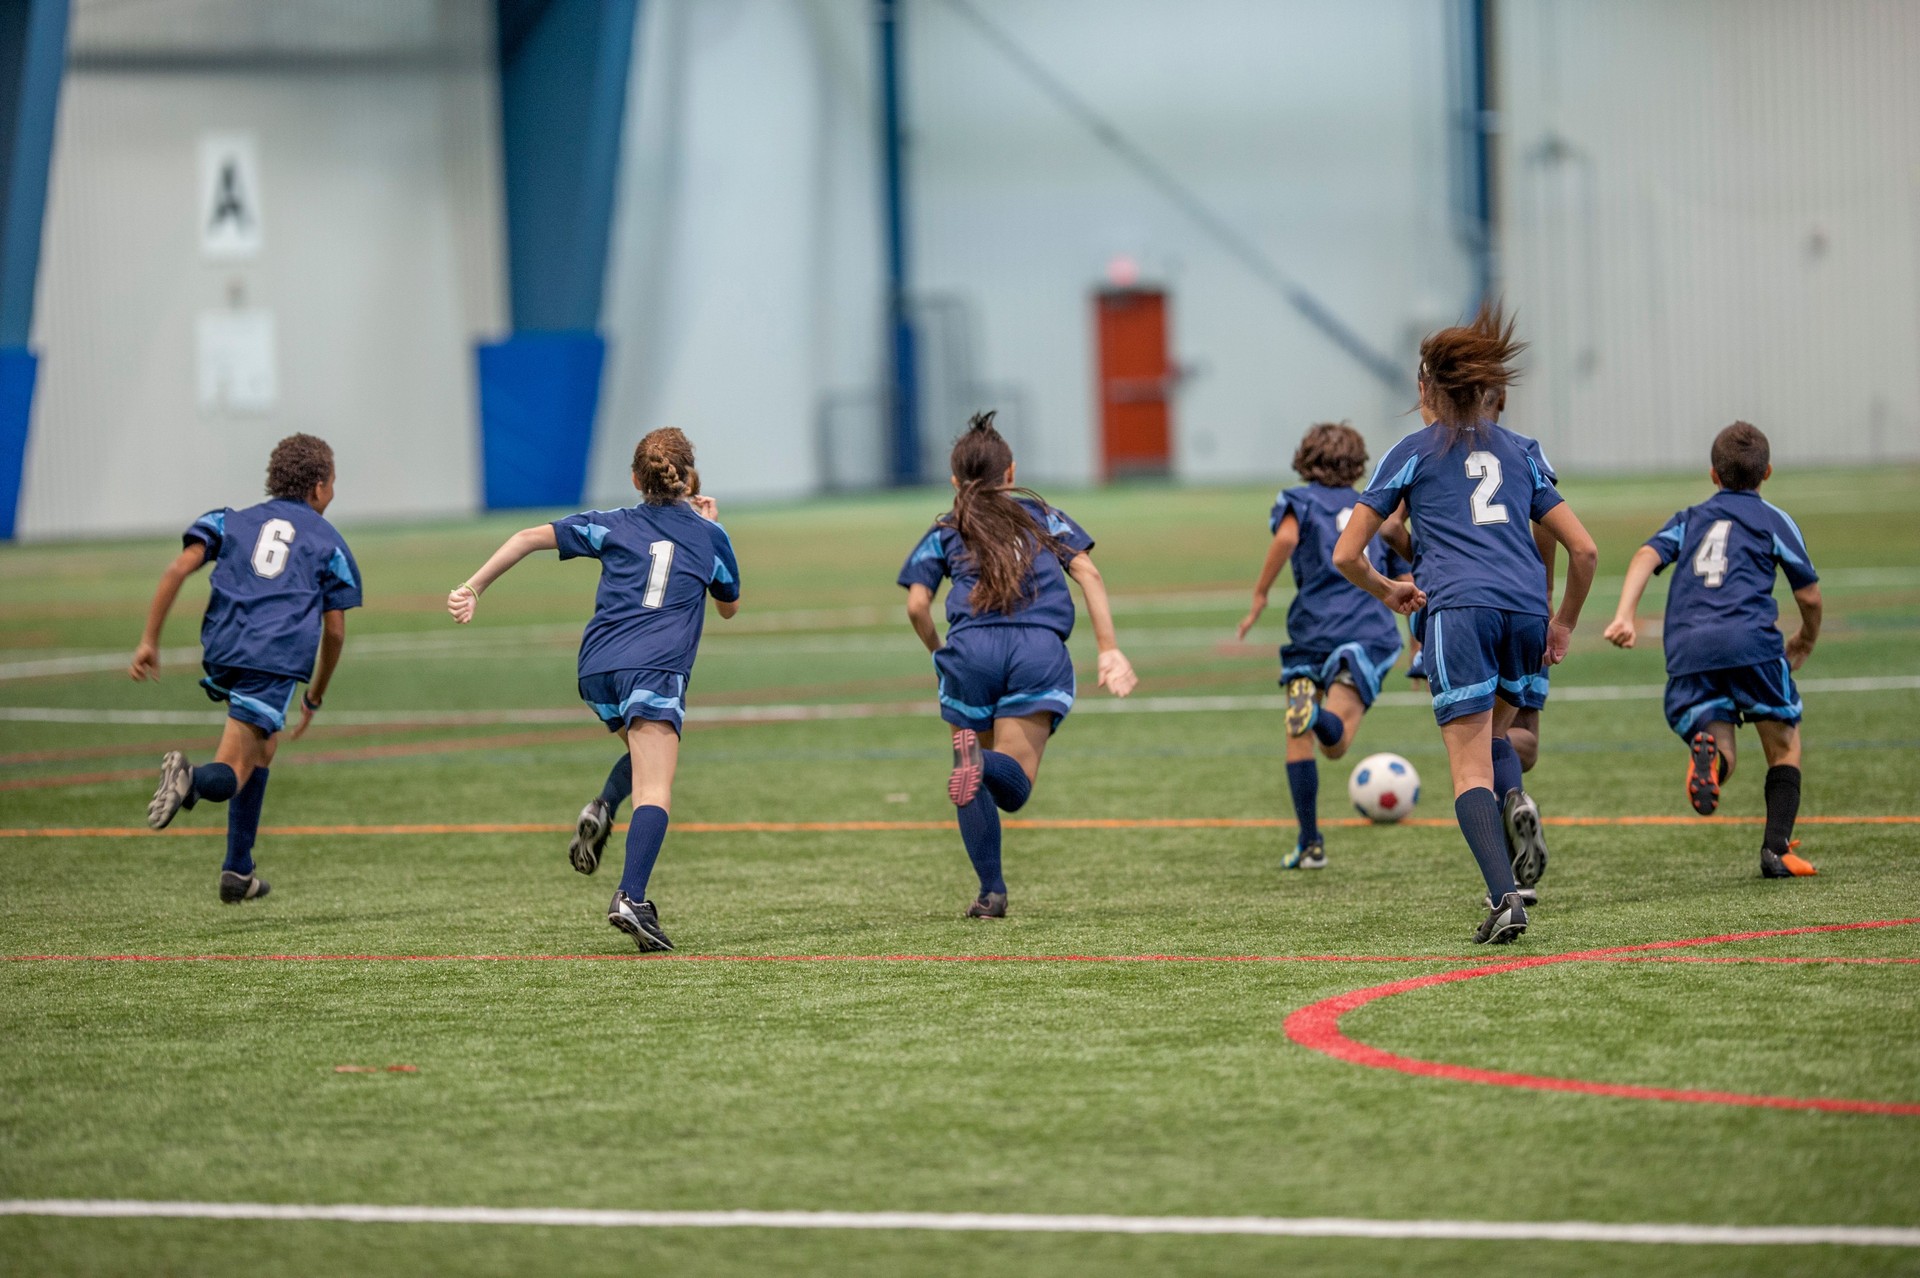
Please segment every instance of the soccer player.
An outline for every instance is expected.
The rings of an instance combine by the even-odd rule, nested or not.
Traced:
[[[159,784],[148,806],[148,825],[157,831],[202,800],[228,803],[228,843],[218,885],[219,900],[231,904],[265,897],[271,886],[256,874],[252,855],[274,755],[299,683],[308,684],[294,738],[301,736],[322,704],[345,643],[345,611],[363,602],[358,568],[343,538],[323,516],[335,492],[335,460],[329,444],[309,434],[294,434],[280,441],[269,456],[266,487],[269,500],[241,510],[227,508],[205,513],[183,533],[183,549],[160,579],[129,673],[134,680],[158,679],[161,631],[184,581],[207,563],[214,563],[201,635],[205,689],[210,699],[227,702],[228,716],[213,762],[194,767],[180,750],[165,754]]]
[[[1792,676],[1813,650],[1823,617],[1818,578],[1801,532],[1790,516],[1760,497],[1758,489],[1771,474],[1769,439],[1757,428],[1741,420],[1720,431],[1712,444],[1710,477],[1718,490],[1709,500],[1676,513],[1631,559],[1616,613],[1603,635],[1620,648],[1632,648],[1636,642],[1635,612],[1650,577],[1679,561],[1667,598],[1663,639],[1668,680],[1665,697],[1666,720],[1690,749],[1686,789],[1695,811],[1708,816],[1717,809],[1720,786],[1734,770],[1736,725],[1753,722],[1769,767],[1764,782],[1766,822],[1760,855],[1761,874],[1769,879],[1814,875],[1815,867],[1796,853],[1792,835],[1801,793],[1800,698]],[[1800,628],[1783,641],[1773,592],[1776,569],[1786,577],[1801,615]]]
[[[693,495],[695,451],[681,430],[653,430],[638,443],[632,458],[632,481],[643,500],[633,507],[610,511],[589,511],[520,531],[508,539],[470,579],[449,593],[448,609],[458,623],[470,622],[481,593],[530,552],[558,549],[560,558],[591,557],[602,563],[595,611],[584,631],[578,659],[578,690],[582,699],[627,746],[634,806],[627,833],[624,873],[607,911],[608,924],[630,936],[642,952],[673,949],[646,888],[666,835],[687,688],[703,629],[706,597],[712,595],[721,618],[732,618],[739,608],[741,573],[714,499]],[[591,875],[599,865],[599,846],[576,839],[569,856],[577,870]]]
[[[964,845],[978,877],[979,891],[964,913],[969,918],[1005,918],[1009,902],[1002,869],[1000,811],[1017,811],[1028,801],[1048,740],[1075,703],[1076,680],[1066,643],[1076,619],[1068,578],[1082,589],[1098,648],[1097,684],[1124,698],[1138,683],[1117,643],[1103,579],[1088,553],[1095,542],[1076,522],[1029,490],[1016,488],[1013,453],[986,413],[976,414],[950,453],[953,508],[939,518],[910,554],[896,580],[908,592],[907,619],[934,659],[942,719],[952,727],[953,766],[947,783]],[[932,606],[943,579],[951,579],[946,606],[948,626],[944,644],[932,618]]]
[[[1287,613],[1287,642],[1280,648],[1280,682],[1286,693],[1286,774],[1299,829],[1294,849],[1280,861],[1284,869],[1317,869],[1326,866],[1325,843],[1317,824],[1318,774],[1314,743],[1330,760],[1342,757],[1351,746],[1362,718],[1380,692],[1380,681],[1397,660],[1402,647],[1393,611],[1352,584],[1332,566],[1331,552],[1359,497],[1352,484],[1365,473],[1365,439],[1347,423],[1321,423],[1307,430],[1293,458],[1293,468],[1307,483],[1280,492],[1270,512],[1271,543],[1252,594],[1251,608],[1237,628],[1241,641],[1266,609],[1271,588],[1284,565],[1290,562],[1297,591]],[[1388,577],[1404,576],[1410,569],[1376,537],[1365,548],[1370,562]]]
[[[1483,307],[1471,324],[1440,330],[1423,340],[1418,385],[1423,414],[1432,420],[1388,450],[1333,552],[1335,565],[1352,581],[1402,614],[1426,607],[1428,660],[1435,713],[1448,753],[1458,822],[1486,882],[1488,913],[1473,936],[1477,943],[1506,943],[1523,934],[1529,921],[1511,863],[1498,788],[1518,788],[1517,766],[1505,779],[1496,775],[1493,741],[1521,708],[1539,708],[1547,694],[1544,668],[1563,660],[1594,574],[1598,551],[1583,526],[1531,457],[1523,438],[1492,420],[1500,393],[1513,379],[1512,361],[1524,348],[1497,307]],[[1404,500],[1419,541],[1414,584],[1391,581],[1377,571],[1364,553],[1368,542]],[[1544,564],[1529,528],[1540,522],[1568,552],[1568,577],[1559,610],[1550,616]]]

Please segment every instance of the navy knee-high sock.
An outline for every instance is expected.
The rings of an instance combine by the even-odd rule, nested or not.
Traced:
[[[965,848],[979,878],[981,895],[991,892],[1005,893],[1007,889],[1002,873],[999,809],[990,793],[984,787],[969,804],[956,808],[957,819]]]
[[[246,784],[233,796],[229,806],[229,822],[226,857],[221,869],[249,876],[254,868],[252,851],[256,838],[269,777],[269,768],[257,766],[251,774]]]
[[[1305,760],[1289,761],[1286,766],[1287,778],[1300,831],[1299,842],[1302,847],[1320,838],[1317,823],[1318,772],[1316,761],[1310,758]]]
[[[617,815],[622,803],[632,794],[632,756],[624,753],[610,771],[599,797],[608,807],[610,814]]]
[[[1345,732],[1344,722],[1339,716],[1328,711],[1323,707],[1317,707],[1311,725],[1311,731],[1324,747],[1330,748],[1336,745],[1343,739]]]
[[[669,823],[668,811],[656,806],[646,805],[634,807],[627,834],[625,863],[619,889],[635,902],[645,900],[649,878],[659,855]]]
[[[1493,792],[1499,801],[1504,801],[1507,794],[1522,787],[1523,769],[1519,758],[1510,741],[1504,737],[1494,737],[1492,743],[1492,759],[1494,774]]]
[[[1032,784],[1019,764],[1010,755],[990,750],[982,751],[984,784],[1001,810],[1009,812],[1018,811],[1027,801],[1031,794]]]
[[[1475,787],[1458,796],[1455,803],[1457,820],[1484,878],[1491,898],[1497,905],[1503,896],[1516,890],[1500,808],[1492,790],[1484,787]]]
[[[213,762],[193,768],[191,798],[195,800],[203,799],[216,802],[226,802],[233,797],[238,787],[237,778],[232,768],[225,763]]]

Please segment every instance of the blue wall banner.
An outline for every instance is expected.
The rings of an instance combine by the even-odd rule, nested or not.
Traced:
[[[577,331],[526,332],[477,347],[483,453],[483,489],[485,508],[577,507],[583,497],[606,343],[597,333]]]
[[[37,357],[23,346],[0,347],[0,541],[14,538],[24,467],[37,365]]]

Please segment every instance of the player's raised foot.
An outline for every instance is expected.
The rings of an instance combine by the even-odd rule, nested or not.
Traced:
[[[147,824],[154,830],[164,829],[183,807],[192,807],[192,766],[181,751],[170,751],[163,757],[160,781],[147,810]]]
[[[1520,898],[1523,905],[1529,909],[1536,907],[1539,899],[1537,891],[1532,888],[1518,888],[1516,893]],[[1490,895],[1483,895],[1482,906],[1490,911],[1493,907]]]
[[[1281,867],[1288,870],[1299,869],[1318,869],[1325,868],[1327,861],[1323,840],[1316,837],[1310,841],[1298,843],[1292,851],[1282,856]]]
[[[670,951],[675,947],[661,928],[656,908],[651,901],[634,902],[625,892],[617,890],[609,906],[608,921],[611,926],[629,935],[642,952]]]
[[[579,815],[575,834],[568,848],[569,859],[574,869],[583,875],[591,875],[597,870],[612,826],[612,814],[607,804],[597,797],[585,806]]]
[[[957,807],[966,807],[976,797],[983,778],[983,754],[976,731],[960,727],[952,733],[953,766],[949,779],[949,797]]]
[[[1502,805],[1504,823],[1512,870],[1517,884],[1523,888],[1531,888],[1543,875],[1549,859],[1540,814],[1534,801],[1524,790],[1516,789],[1508,793]]]
[[[1315,686],[1311,679],[1301,676],[1289,680],[1285,686],[1286,703],[1285,716],[1285,730],[1289,737],[1300,737],[1306,735],[1311,728],[1315,712],[1314,694]]]
[[[222,903],[233,904],[265,897],[271,890],[268,882],[253,874],[242,875],[234,871],[222,870],[219,883],[219,898]]]
[[[1799,845],[1798,840],[1789,843],[1786,853],[1776,853],[1763,847],[1760,856],[1762,877],[1771,879],[1815,876],[1818,871],[1812,864],[1798,855],[1796,850]]]
[[[1528,918],[1521,894],[1517,891],[1505,894],[1497,906],[1491,906],[1487,917],[1478,927],[1473,937],[1475,944],[1506,944],[1518,939],[1527,930]]]
[[[997,892],[983,893],[970,904],[965,913],[966,918],[990,918],[997,919],[1006,917],[1008,905],[1007,893]]]
[[[1692,737],[1689,744],[1689,761],[1687,779],[1687,795],[1694,809],[1701,815],[1711,815],[1716,811],[1720,788],[1719,752],[1713,736],[1707,732],[1698,732]]]

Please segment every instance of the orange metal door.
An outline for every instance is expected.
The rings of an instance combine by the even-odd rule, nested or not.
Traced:
[[[1115,288],[1101,290],[1096,297],[1099,390],[1101,410],[1101,457],[1103,478],[1169,474],[1171,465],[1171,423],[1170,400],[1174,372],[1168,354],[1167,296],[1161,289]]]

